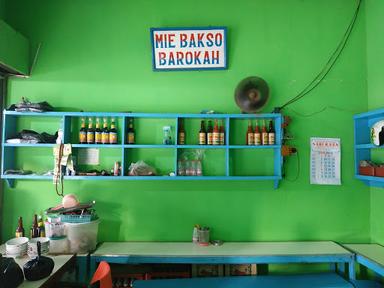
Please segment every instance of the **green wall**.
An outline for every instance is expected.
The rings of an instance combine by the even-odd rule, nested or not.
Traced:
[[[384,105],[383,91],[384,87],[383,81],[384,71],[383,73],[384,57],[383,53],[384,45],[384,29],[382,23],[382,17],[384,14],[384,2],[377,0],[369,0],[366,4],[366,15],[367,45],[367,68],[368,90],[368,105],[369,109],[375,109],[382,108]],[[383,189],[377,188],[371,188],[371,233],[372,241],[375,242],[384,243],[384,230],[382,225],[384,218],[383,206],[384,204],[384,196]]]
[[[6,4],[8,22],[31,39],[33,46],[42,41],[41,52],[31,79],[12,79],[9,84],[8,104],[16,102],[24,95],[35,101],[47,100],[54,106],[74,110],[160,112],[197,112],[207,108],[230,113],[240,112],[233,100],[234,88],[242,78],[257,74],[267,80],[271,89],[271,99],[265,111],[270,112],[274,106],[281,105],[297,93],[319,72],[340,40],[352,16],[356,4],[354,0],[263,0],[215,1],[197,0],[189,3],[174,0],[158,1],[154,0],[136,1],[112,0],[54,1],[44,0],[34,1],[8,0]],[[135,181],[116,182],[68,181],[64,184],[66,193],[76,193],[82,201],[96,199],[97,210],[102,219],[99,236],[100,240],[190,240],[193,224],[198,223],[213,227],[213,237],[229,241],[241,240],[293,240],[330,239],[345,242],[369,241],[370,235],[369,217],[370,205],[369,189],[353,177],[353,114],[367,110],[366,79],[365,13],[361,13],[348,45],[336,66],[319,88],[302,100],[289,107],[285,112],[293,118],[289,131],[296,137],[291,143],[299,149],[299,162],[295,156],[287,160],[287,180],[282,181],[279,189],[273,190],[272,183],[247,181],[241,182],[222,181],[218,182],[192,181],[175,182]],[[223,25],[228,27],[229,70],[223,71],[179,72],[157,73],[151,71],[150,27],[204,26]],[[29,220],[32,214],[60,202],[50,181],[18,181],[14,189],[5,188],[3,237],[11,237],[19,214]],[[315,186],[309,184],[309,140],[310,136],[327,137],[340,137],[342,142],[342,186]],[[41,155],[41,159],[33,155],[33,161],[49,163],[50,157]],[[295,180],[298,162],[300,166],[299,178]],[[309,116],[327,106],[324,112]]]

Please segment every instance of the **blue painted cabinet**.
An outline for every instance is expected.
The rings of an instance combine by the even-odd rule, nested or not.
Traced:
[[[358,114],[354,116],[354,135],[355,177],[363,182],[369,186],[384,187],[384,177],[370,176],[360,174],[359,169],[360,161],[366,160],[370,161],[375,153],[380,152],[380,150],[384,148],[384,146],[377,146],[371,143],[371,129],[374,124],[379,121],[384,119],[384,109],[380,109],[378,110],[371,111],[364,113]]]
[[[49,148],[45,150],[51,156],[53,144],[11,144],[6,142],[7,139],[15,137],[18,131],[26,128],[30,129],[35,128],[24,124],[31,122],[25,119],[31,119],[44,126],[47,121],[64,131],[64,143],[72,143],[73,149],[95,148],[104,149],[114,149],[119,156],[116,160],[121,162],[122,171],[121,176],[65,176],[65,180],[266,180],[273,181],[275,189],[282,178],[282,169],[283,159],[281,155],[283,118],[281,114],[177,114],[155,113],[69,112],[24,113],[9,111],[4,111],[3,126],[2,161],[1,176],[12,186],[15,179],[51,179],[53,176],[29,175],[6,175],[5,170],[25,168],[21,167],[24,159],[17,159],[17,150],[21,147],[28,149]],[[113,145],[93,144],[79,144],[78,137],[81,117],[115,118],[118,126],[119,136],[118,143]],[[164,151],[172,161],[168,161],[168,166],[159,174],[165,176],[127,176],[130,163],[139,160],[144,155],[156,155],[157,151]],[[213,155],[210,160],[204,160],[208,166],[216,161],[216,168],[213,172],[203,173],[203,176],[182,176],[177,173],[180,160],[186,152],[196,150]],[[274,126],[276,135],[274,145],[247,146],[245,142],[246,127],[249,119],[254,120],[271,120]],[[221,145],[198,145],[198,133],[201,120],[210,121],[217,120],[223,123],[225,128],[225,143]],[[135,144],[127,144],[127,134],[128,122],[132,117],[135,124],[136,138]],[[178,125],[182,120],[187,132],[193,131],[187,138],[185,144],[178,143],[177,137]],[[163,132],[162,128],[164,124],[172,126],[173,141],[167,146],[162,143]],[[249,162],[256,158],[254,153],[265,153],[268,161],[260,162]],[[258,172],[257,166],[269,166],[268,172]],[[159,161],[154,166],[161,166],[163,162]],[[169,172],[174,172],[174,176],[169,175]]]

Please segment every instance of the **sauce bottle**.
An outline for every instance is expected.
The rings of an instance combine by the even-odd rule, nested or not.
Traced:
[[[262,133],[261,131],[262,141],[262,145],[268,145],[268,132],[266,130],[265,120],[263,120]]]
[[[82,117],[81,120],[81,127],[79,133],[79,143],[82,144],[86,144],[87,142],[87,131],[85,122],[85,118]]]
[[[109,144],[109,135],[108,122],[106,117],[104,117],[103,120],[102,138],[102,144]]]
[[[23,227],[22,219],[21,215],[18,220],[18,227],[16,228],[15,235],[16,238],[23,237],[25,236],[25,231]]]
[[[30,231],[30,238],[35,238],[39,237],[39,230],[38,225],[37,216],[35,213],[33,223],[31,228]]]
[[[225,135],[224,122],[222,119],[221,124],[219,130],[219,145],[224,145],[225,143]]]
[[[115,118],[111,118],[111,127],[109,131],[109,144],[117,144],[117,132],[115,122]]]
[[[248,127],[246,135],[246,144],[249,145],[254,145],[254,133],[253,131],[251,119],[249,119],[248,122]]]
[[[213,145],[213,132],[212,121],[210,120],[208,120],[207,135],[207,145]]]
[[[134,127],[133,118],[129,118],[128,123],[127,140],[127,144],[135,144],[135,132]]]
[[[271,145],[275,145],[275,132],[273,122],[271,119],[269,123],[268,140],[268,144]]]
[[[207,139],[207,134],[205,128],[205,124],[204,120],[201,120],[201,125],[199,133],[199,145],[205,145],[207,144],[206,137]]]
[[[220,145],[220,136],[218,124],[218,120],[214,120],[214,125],[212,135],[212,144],[215,145]]]
[[[39,233],[39,237],[44,237],[46,236],[45,231],[45,229],[43,219],[41,215],[39,215],[38,218],[38,225]]]
[[[94,144],[95,140],[95,132],[93,127],[92,118],[90,117],[88,121],[87,139],[87,143],[90,144]]]
[[[102,130],[100,128],[100,118],[96,118],[96,122],[95,137],[95,143],[98,144],[102,144]]]
[[[183,123],[183,119],[179,119],[179,126],[178,130],[179,128],[178,135],[178,144],[180,145],[184,145],[185,143],[185,131]]]
[[[258,122],[256,119],[254,134],[254,144],[257,145],[261,145],[261,134],[259,128]]]

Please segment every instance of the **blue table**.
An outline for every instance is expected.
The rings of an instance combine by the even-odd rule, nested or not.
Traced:
[[[225,243],[221,246],[209,246],[205,247],[199,246],[190,242],[104,242],[91,256],[91,271],[95,270],[97,263],[104,260],[110,263],[129,264],[158,263],[209,264],[256,264],[311,263],[329,263],[334,267],[338,264],[348,265],[350,279],[355,279],[354,254],[333,241],[313,241],[309,242],[229,242]]]
[[[344,244],[342,245],[352,252],[356,254],[356,262],[372,270],[381,276],[384,276],[384,247],[378,244]]]
[[[353,288],[354,286],[340,276],[334,273],[328,273],[326,274],[289,275],[281,276],[253,276],[231,277],[205,278],[179,279],[157,280],[152,280],[148,281],[140,280],[133,282],[133,288],[193,288],[232,288],[237,287],[246,288],[250,287],[257,288],[319,288]]]

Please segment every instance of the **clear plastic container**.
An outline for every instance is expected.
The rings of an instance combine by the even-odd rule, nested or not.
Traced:
[[[69,253],[69,243],[67,237],[63,237],[65,238],[57,239],[50,239],[49,252],[51,254],[64,254]]]
[[[69,243],[69,253],[86,253],[95,250],[97,242],[98,228],[100,221],[98,218],[98,220],[92,221],[88,223],[65,223],[65,229],[66,233]]]
[[[54,223],[49,222],[45,222],[45,227],[46,237],[50,238],[51,239],[59,239],[65,236],[65,230],[64,223],[60,222],[52,222]]]

